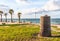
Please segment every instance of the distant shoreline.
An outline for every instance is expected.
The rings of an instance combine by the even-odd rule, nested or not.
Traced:
[[[12,22],[14,23],[8,22],[0,22],[0,25],[4,24],[2,23],[9,24],[30,24],[39,25],[40,27],[40,24],[39,23],[35,23],[27,22],[20,22],[22,23],[16,22]],[[51,26],[56,26],[60,28],[60,24],[51,24]]]

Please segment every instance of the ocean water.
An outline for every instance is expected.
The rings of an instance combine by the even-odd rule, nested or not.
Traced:
[[[51,24],[59,24],[60,26],[60,18],[53,18],[55,19],[51,19]]]
[[[40,23],[40,19],[21,19],[21,22],[29,22],[36,23]],[[51,19],[51,24],[60,24],[60,18],[53,18],[55,19]],[[14,22],[18,22],[18,19],[13,19]],[[8,22],[10,22],[10,19],[8,19]],[[5,21],[5,19],[2,20]]]

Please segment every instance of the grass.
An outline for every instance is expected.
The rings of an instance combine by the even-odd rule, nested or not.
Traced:
[[[33,38],[36,38],[37,37],[37,33],[39,33],[39,26],[33,25],[23,25],[17,24],[19,25],[14,24],[16,25],[1,25],[0,28],[0,41],[25,41],[26,39],[29,40]],[[34,35],[35,35],[35,36],[34,37]]]
[[[51,31],[52,35],[56,35],[55,36],[51,37],[38,37],[37,35],[40,31],[40,26],[36,25],[26,24],[7,24],[9,25],[3,24],[5,25],[0,25],[0,41],[60,41],[60,32],[52,31],[54,30]],[[57,26],[54,26],[52,27],[58,29]],[[57,36],[57,37],[56,38],[56,36]]]

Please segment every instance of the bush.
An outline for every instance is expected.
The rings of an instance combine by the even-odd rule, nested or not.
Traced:
[[[5,25],[7,23],[2,23],[2,25]]]

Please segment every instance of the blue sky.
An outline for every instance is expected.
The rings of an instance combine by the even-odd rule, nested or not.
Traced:
[[[35,17],[34,13],[31,12],[38,12],[38,14],[36,14],[36,18],[40,18],[40,16],[47,14],[53,18],[59,18],[60,16],[59,12],[60,13],[59,11],[56,12],[50,12],[46,13],[48,12],[39,13],[40,10],[40,12],[46,10],[46,11],[53,10],[60,9],[60,1],[58,0],[0,0],[0,8],[4,7],[2,8],[5,8],[3,9],[4,11],[6,7],[7,10],[8,8],[7,12],[11,7],[14,11],[15,11],[13,17],[16,18],[17,18],[17,14],[18,12],[22,12],[21,18],[35,18]],[[8,13],[8,18],[10,18],[10,15]],[[56,13],[58,12],[58,14]],[[4,18],[4,15],[3,16]]]

